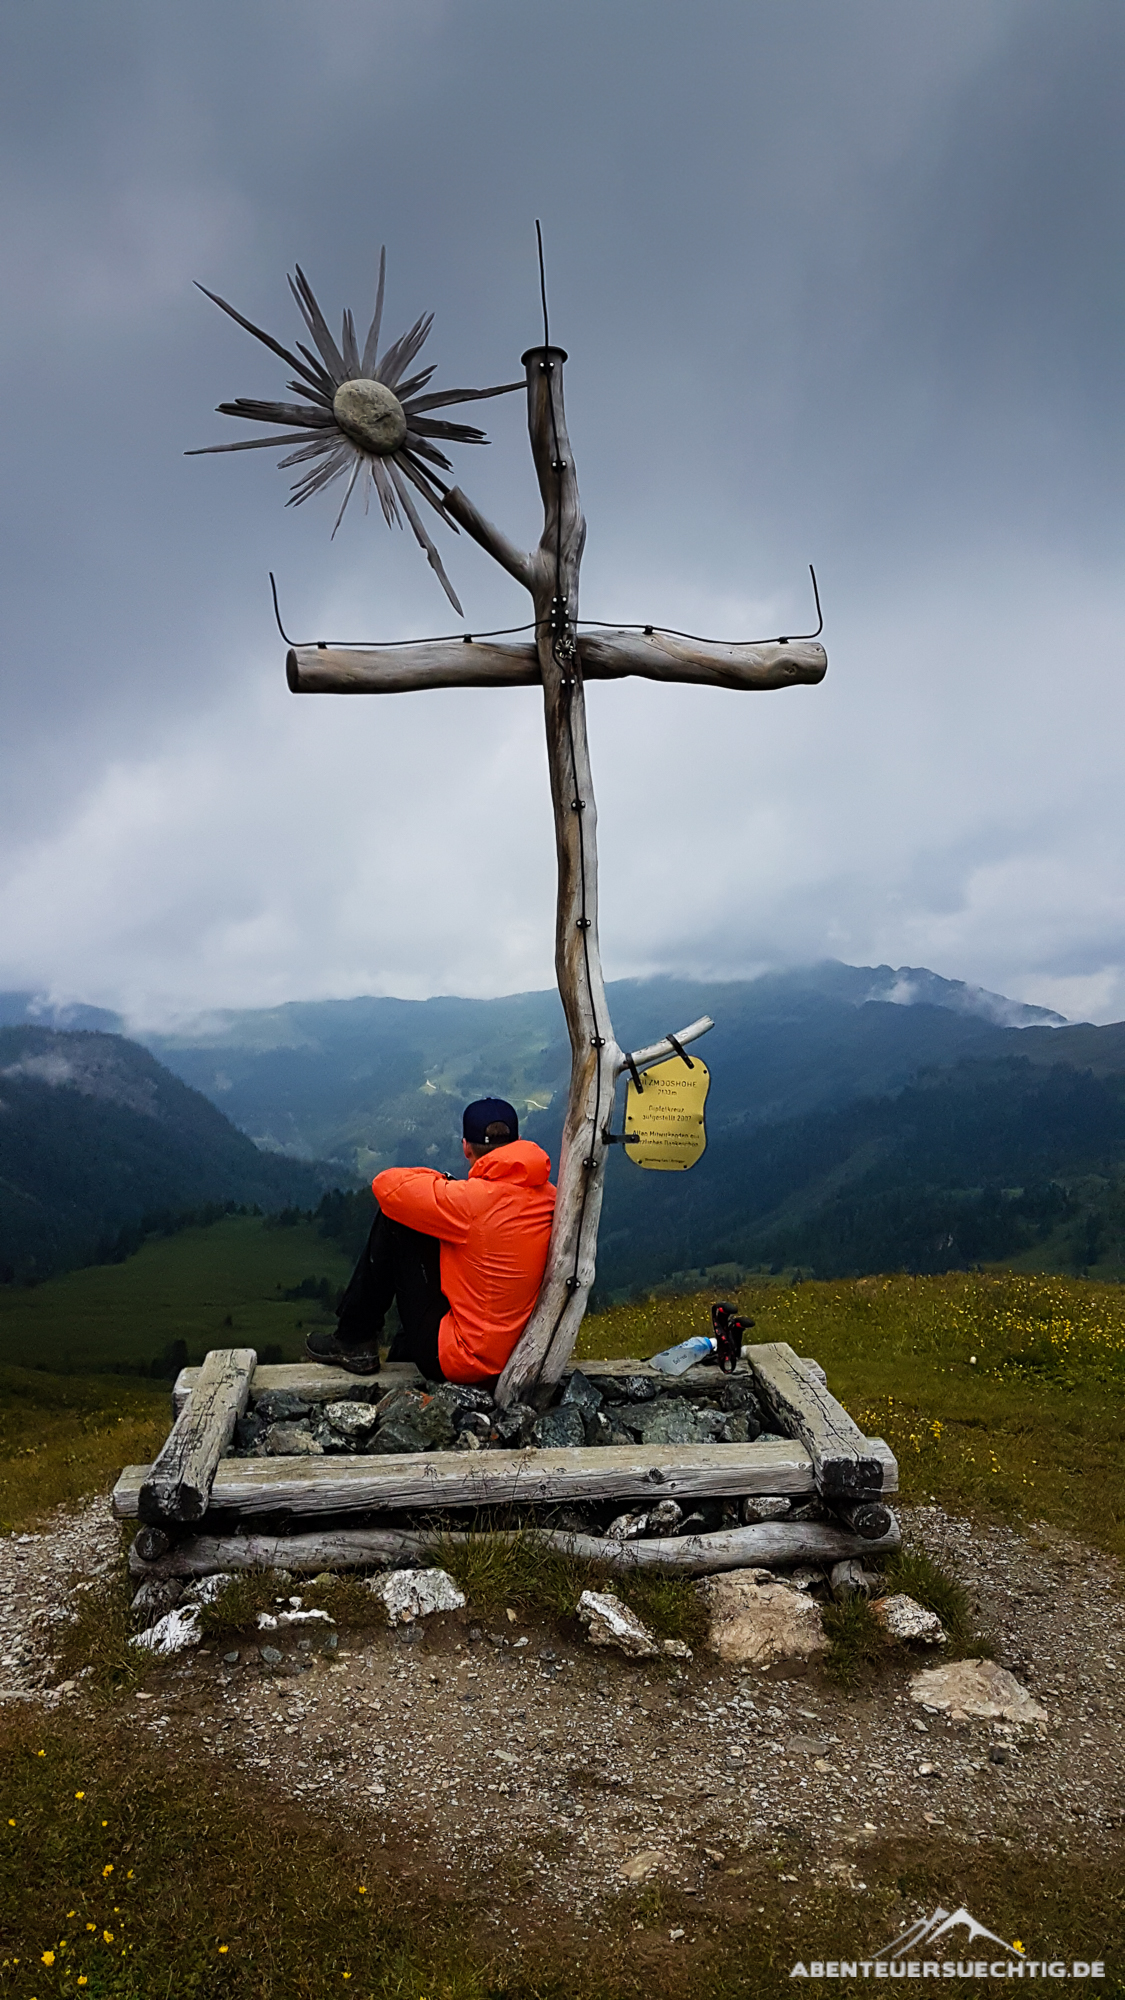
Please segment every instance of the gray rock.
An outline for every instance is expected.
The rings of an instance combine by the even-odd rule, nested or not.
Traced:
[[[717,1409],[700,1408],[696,1407],[694,1413],[698,1440],[702,1442],[713,1442],[723,1440],[725,1432],[732,1419]],[[737,1438],[724,1440],[732,1442],[743,1441]]]
[[[617,1445],[629,1444],[635,1442],[630,1433],[619,1426],[603,1408],[595,1411],[584,1413],[585,1429],[585,1441],[588,1446]]]
[[[727,1443],[745,1443],[755,1440],[756,1428],[749,1417],[743,1413],[735,1413],[726,1416],[716,1434],[716,1441]]]
[[[575,1405],[585,1414],[596,1412],[601,1406],[604,1400],[602,1392],[593,1382],[578,1369],[574,1369],[569,1376],[560,1399],[560,1406]]]
[[[679,1399],[661,1399],[656,1402],[632,1407],[627,1418],[628,1427],[639,1440],[647,1445],[668,1444],[685,1444],[709,1441],[710,1430],[708,1425],[701,1430],[697,1414],[689,1404]]]
[[[235,1649],[226,1653],[222,1656],[224,1664],[231,1665],[238,1665],[240,1658],[239,1650]]]
[[[293,1422],[307,1417],[310,1413],[310,1404],[292,1392],[283,1390],[270,1390],[262,1393],[255,1401],[252,1414],[258,1418],[264,1427],[278,1422]]]
[[[760,1428],[760,1410],[755,1393],[753,1379],[749,1374],[736,1374],[723,1379],[716,1392],[716,1399],[725,1411],[746,1413],[756,1419]]]
[[[317,1455],[322,1454],[322,1446],[313,1436],[308,1428],[296,1423],[272,1423],[267,1431],[264,1440],[266,1452],[272,1456]]]
[[[664,1536],[675,1534],[683,1519],[683,1510],[674,1499],[666,1499],[650,1510],[648,1516],[648,1531],[649,1535]]]
[[[487,1440],[491,1434],[492,1426],[492,1416],[480,1410],[470,1408],[459,1411],[455,1421],[456,1427],[459,1437],[467,1433],[472,1434],[479,1441]]]
[[[838,1598],[858,1595],[870,1596],[880,1587],[881,1578],[865,1570],[861,1561],[855,1558],[839,1561],[831,1568],[829,1581],[833,1592]]]
[[[526,1405],[516,1403],[506,1410],[498,1410],[493,1427],[499,1444],[505,1448],[515,1448],[529,1443],[538,1418],[538,1412]]]
[[[234,1435],[234,1444],[237,1451],[245,1453],[257,1445],[264,1435],[265,1426],[258,1411],[252,1411],[236,1420]]]
[[[378,1420],[376,1411],[372,1404],[356,1399],[349,1399],[324,1405],[323,1415],[327,1425],[348,1440],[364,1439],[375,1427]]]
[[[452,1400],[449,1396],[412,1389],[394,1390],[377,1405],[378,1429],[367,1440],[365,1448],[369,1453],[380,1454],[443,1450],[451,1447],[455,1437]]]
[[[265,1645],[259,1648],[260,1657],[265,1665],[274,1667],[280,1665],[284,1657],[280,1650],[270,1645]]]
[[[659,1385],[651,1376],[633,1375],[620,1380],[620,1389],[623,1396],[627,1401],[638,1403],[653,1401],[660,1393]]]
[[[177,1579],[160,1580],[150,1579],[141,1583],[132,1601],[132,1609],[135,1615],[156,1621],[179,1603],[183,1594],[183,1583]]]
[[[347,1454],[355,1452],[358,1448],[356,1441],[348,1438],[334,1428],[323,1417],[310,1422],[310,1433],[323,1453]]]
[[[458,1431],[452,1447],[454,1451],[465,1452],[479,1452],[487,1448],[487,1438],[483,1438],[473,1430],[463,1429]]]
[[[571,1448],[584,1446],[585,1440],[585,1429],[582,1410],[575,1403],[561,1405],[544,1413],[535,1423],[532,1434],[533,1443],[540,1449]]]
[[[745,1497],[741,1504],[741,1519],[746,1524],[754,1524],[788,1517],[791,1510],[791,1501],[784,1496],[751,1495]]]

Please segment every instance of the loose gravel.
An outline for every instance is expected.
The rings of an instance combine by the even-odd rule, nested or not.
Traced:
[[[281,1661],[267,1667],[256,1642],[215,1642],[159,1668],[128,1701],[141,1731],[248,1773],[335,1823],[370,1829],[371,1845],[417,1856],[417,1867],[480,1897],[488,1923],[516,1936],[546,1904],[565,1907],[578,1934],[592,1934],[603,1898],[632,1881],[671,1879],[690,1896],[764,1851],[781,1853],[782,1881],[837,1877],[862,1892],[867,1845],[931,1830],[953,1840],[1007,1839],[1044,1852],[1115,1847],[1125,1815],[1125,1777],[1120,1756],[1125,1640],[1121,1566],[1047,1528],[977,1527],[934,1506],[903,1511],[904,1531],[966,1584],[981,1629],[995,1637],[997,1658],[1030,1687],[1049,1714],[1046,1726],[956,1722],[921,1709],[908,1695],[910,1673],[933,1658],[891,1667],[874,1688],[854,1696],[836,1690],[816,1664],[733,1670],[702,1653],[686,1667],[627,1662],[532,1618],[476,1624],[471,1610],[402,1629],[341,1632],[335,1650],[297,1628],[270,1636]],[[38,1533],[0,1541],[0,1701],[83,1708],[82,1680],[57,1686],[49,1661],[51,1625],[116,1558],[116,1533],[100,1501]]]

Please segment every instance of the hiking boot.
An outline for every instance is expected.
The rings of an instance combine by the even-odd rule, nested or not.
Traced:
[[[308,1331],[305,1341],[305,1352],[309,1359],[322,1365],[338,1367],[358,1376],[370,1376],[380,1373],[380,1359],[377,1345],[374,1340],[360,1344],[345,1345],[335,1332],[329,1329]]]

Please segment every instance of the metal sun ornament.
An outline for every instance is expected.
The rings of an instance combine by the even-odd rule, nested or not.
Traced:
[[[524,381],[482,389],[425,390],[435,366],[406,375],[430,333],[434,314],[425,314],[379,355],[385,284],[385,248],[381,251],[375,310],[361,353],[351,310],[344,310],[341,341],[338,346],[299,265],[288,282],[317,352],[298,342],[296,355],[204,286],[198,287],[226,313],[291,366],[301,379],[286,384],[305,400],[298,404],[240,398],[218,406],[219,414],[291,427],[279,434],[198,449],[187,456],[297,444],[278,464],[283,470],[311,460],[311,467],[295,481],[287,505],[297,505],[351,472],[332,533],[334,537],[361,474],[366,512],[373,485],[388,525],[401,525],[400,508],[459,616],[463,610],[405,483],[409,482],[454,533],[460,532],[444,505],[448,490],[428,467],[453,470],[437,440],[462,444],[486,444],[487,435],[476,427],[433,417],[431,411],[525,389]]]

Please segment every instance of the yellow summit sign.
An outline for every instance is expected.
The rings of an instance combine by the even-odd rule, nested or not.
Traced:
[[[704,1110],[710,1082],[709,1068],[696,1056],[686,1060],[676,1055],[644,1072],[639,1089],[635,1080],[628,1084],[624,1124],[627,1156],[640,1167],[658,1170],[687,1170],[701,1157],[706,1145]]]

